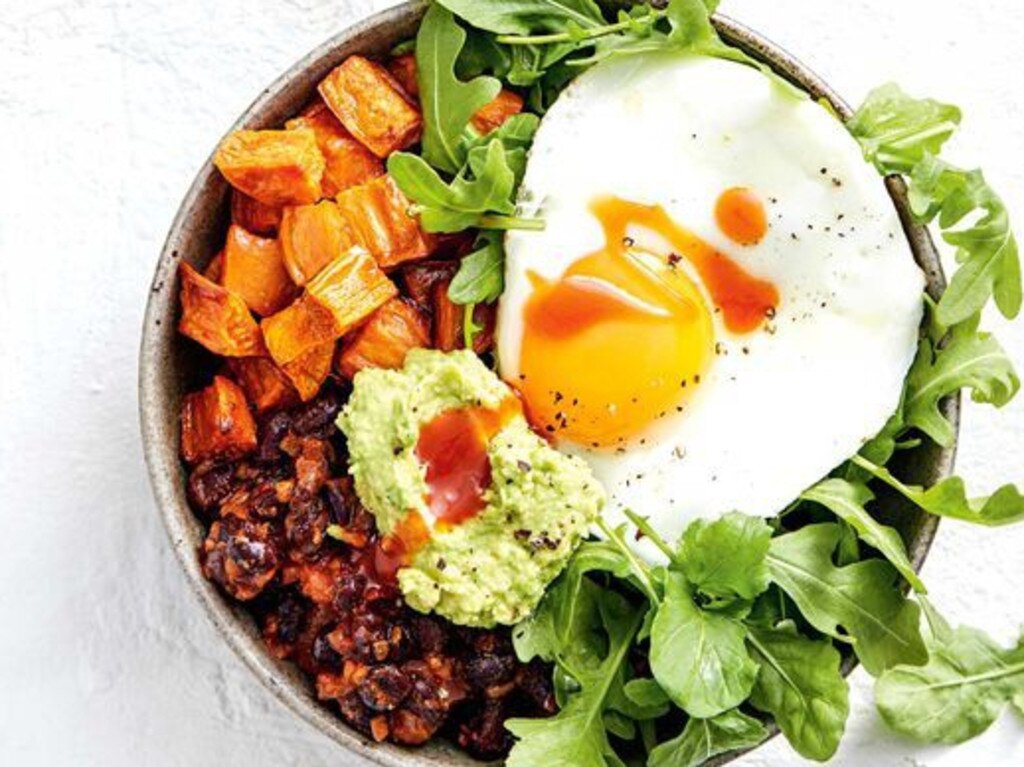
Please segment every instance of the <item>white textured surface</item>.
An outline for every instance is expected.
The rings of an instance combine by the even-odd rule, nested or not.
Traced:
[[[189,181],[219,136],[264,85],[313,46],[357,17],[392,3],[336,0],[0,0],[0,765],[26,765],[358,765],[276,702],[234,658],[204,619],[170,553],[143,475],[135,408],[136,346],[151,269],[167,226]],[[940,0],[852,0],[828,4],[804,0],[724,0],[723,8],[799,54],[853,101],[885,78],[963,105],[968,121],[957,150],[965,162],[980,163],[1024,222],[1024,167],[1020,162],[1024,99],[1018,36],[1024,25],[1024,6],[1015,0],[971,4]],[[1024,613],[1024,528],[992,532],[946,522],[924,572],[936,602],[952,618],[984,627],[1005,642],[1014,638]],[[1024,725],[1008,713],[982,739],[955,749],[921,749],[886,734],[872,713],[867,679],[857,673],[848,735],[836,765],[1012,765],[1024,763]],[[979,491],[1008,478],[1024,479],[1023,398],[1002,412],[968,408],[959,469]],[[777,740],[744,761],[747,766],[799,764],[785,744]],[[1024,363],[1024,322],[1010,328],[991,320],[1018,363]]]

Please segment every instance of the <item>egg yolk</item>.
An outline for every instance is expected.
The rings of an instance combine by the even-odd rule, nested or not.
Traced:
[[[742,334],[758,328],[779,299],[774,286],[747,273],[743,268],[673,221],[660,206],[647,206],[615,198],[600,198],[590,206],[605,233],[604,248],[575,260],[557,280],[550,281],[530,272],[534,290],[525,305],[519,381],[513,381],[525,401],[531,421],[549,435],[595,449],[621,447],[663,417],[680,411],[713,357],[714,334],[710,311],[701,291],[680,263],[685,259],[698,276],[729,331]],[[667,242],[674,252],[662,255],[639,249],[628,235],[632,227],[649,230]]]

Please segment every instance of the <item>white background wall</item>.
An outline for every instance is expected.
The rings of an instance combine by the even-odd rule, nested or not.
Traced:
[[[0,765],[351,765],[358,762],[292,715],[255,681],[208,625],[170,554],[144,475],[136,417],[136,348],[151,270],[169,222],[192,177],[220,136],[264,85],[311,48],[355,19],[392,3],[380,0],[0,0]],[[962,105],[968,118],[956,151],[964,163],[982,164],[1024,226],[1024,77],[1019,35],[1024,31],[1024,5],[1017,0],[968,3],[949,0],[772,0],[723,0],[722,8],[795,52],[853,101],[887,78]],[[1024,611],[1024,529],[978,530],[953,522],[944,525],[924,572],[936,603],[954,620],[977,624],[1007,643],[1015,639]],[[867,677],[856,673],[849,731],[836,765],[1008,765],[1024,763],[1024,723],[1008,714],[981,739],[956,749],[917,748],[884,732],[873,713]],[[1008,478],[1024,479],[1024,398],[1002,411],[967,409],[959,469],[980,492]],[[745,760],[746,765],[787,765],[801,763],[779,739]],[[1024,368],[1024,322],[1009,328],[994,317],[989,323]]]

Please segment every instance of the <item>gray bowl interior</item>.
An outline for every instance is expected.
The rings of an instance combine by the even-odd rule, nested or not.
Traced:
[[[443,740],[415,750],[367,742],[316,699],[311,684],[292,664],[274,659],[264,649],[257,627],[245,611],[227,600],[201,574],[196,553],[205,532],[190,510],[185,495],[185,475],[178,457],[178,416],[182,394],[203,382],[211,370],[212,360],[176,332],[179,263],[184,261],[201,269],[221,247],[228,222],[228,187],[208,160],[199,172],[180,207],[158,261],[145,317],[140,355],[140,415],[146,459],[155,496],[173,546],[194,592],[221,634],[258,677],[279,698],[305,720],[349,750],[382,765],[394,767],[451,767],[478,764]],[[340,33],[307,55],[259,95],[231,129],[278,127],[313,98],[317,83],[346,57],[354,53],[381,55],[398,42],[414,35],[426,4],[412,1],[376,15]],[[825,97],[844,118],[850,115],[849,107],[815,74],[777,46],[728,18],[718,16],[715,21],[724,38],[756,56],[815,97]],[[916,568],[922,564],[936,531],[938,520],[892,498],[883,520],[900,530]],[[913,255],[927,275],[929,291],[936,296],[945,286],[940,261],[926,230],[909,220],[902,183],[889,179],[888,186],[901,216]],[[951,472],[955,452],[928,445],[902,455],[901,477],[928,484]],[[957,422],[958,400],[946,402],[947,415]],[[719,765],[736,757],[733,753],[714,761]]]

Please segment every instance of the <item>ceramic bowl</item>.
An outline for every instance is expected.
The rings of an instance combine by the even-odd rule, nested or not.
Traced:
[[[274,659],[265,650],[256,625],[243,609],[227,600],[201,573],[196,552],[206,533],[187,505],[184,471],[179,459],[179,411],[183,393],[201,384],[208,363],[190,342],[175,333],[178,313],[178,264],[184,261],[202,269],[221,246],[228,223],[229,188],[209,160],[201,167],[175,218],[158,261],[145,316],[140,355],[140,413],[144,448],[153,490],[173,548],[202,607],[226,641],[268,689],[299,716],[348,751],[388,767],[460,767],[477,763],[442,739],[417,749],[370,743],[317,700],[310,682],[290,663]],[[318,46],[264,90],[230,129],[279,127],[314,95],[318,81],[350,54],[385,54],[395,43],[413,37],[426,5],[411,1],[363,20]],[[724,38],[761,60],[817,98],[826,98],[841,117],[849,117],[849,107],[817,76],[787,52],[731,19],[719,15],[714,21]],[[938,295],[946,284],[936,252],[926,231],[908,220],[903,184],[891,179],[888,186],[904,224],[911,253],[926,273],[930,293]],[[916,568],[921,565],[936,532],[937,519],[892,500],[886,521],[901,530]],[[929,446],[905,453],[901,470],[906,478],[927,484],[951,472],[954,452]],[[946,407],[955,424],[959,402],[949,401]],[[713,762],[719,765],[737,756],[732,754]]]

